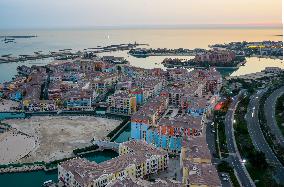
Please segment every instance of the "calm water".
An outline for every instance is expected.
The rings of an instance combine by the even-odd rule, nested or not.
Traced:
[[[4,112],[1,112],[0,115],[0,121],[6,119],[22,118],[25,118],[26,117],[25,113],[16,113],[6,112],[8,113]]]
[[[122,132],[118,134],[118,136],[113,140],[114,142],[121,143],[129,140],[131,135],[131,123],[127,123],[129,124],[124,128]]]
[[[39,37],[27,39],[17,39],[15,43],[4,44],[2,41],[0,44],[0,55],[11,54],[15,55],[24,54],[32,54],[36,51],[43,51],[45,52],[68,48],[71,48],[75,50],[82,50],[86,48],[115,44],[135,42],[142,43],[148,43],[153,48],[178,48],[182,47],[191,49],[196,48],[208,48],[208,45],[218,43],[227,43],[233,41],[245,41],[282,40],[282,37],[277,35],[282,34],[282,29],[139,29],[133,29],[131,30],[35,30],[13,31],[0,31],[0,35],[36,35]],[[112,55],[122,56],[128,59],[132,65],[145,68],[164,67],[160,64],[164,57],[151,57],[143,59],[132,57],[127,55],[127,52],[113,52]],[[269,59],[263,59],[261,64],[253,59],[248,59],[249,64],[253,63],[253,66],[247,66],[244,68],[240,68],[236,73],[237,75],[254,72],[267,66],[275,66],[284,67],[280,61],[276,61]],[[15,75],[17,66],[24,63],[12,63],[10,64],[0,64],[0,82],[9,80]],[[36,62],[38,64],[46,64],[51,60],[41,60]],[[23,64],[31,65],[35,64],[35,62],[26,62]]]
[[[44,181],[50,180],[57,181],[57,170],[49,172],[39,171],[20,173],[18,173],[0,174],[0,186],[3,187],[41,187]],[[98,163],[108,160],[109,160],[119,155],[115,152],[111,151],[105,151],[101,152],[91,153],[84,156],[86,158],[91,161],[94,161]]]

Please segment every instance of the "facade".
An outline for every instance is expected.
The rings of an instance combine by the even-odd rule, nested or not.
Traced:
[[[219,62],[226,63],[230,62],[234,60],[236,56],[234,52],[226,50],[210,50],[206,52],[198,54],[195,56],[195,60],[198,62]]]
[[[110,182],[106,187],[123,187],[121,186],[128,187],[165,187],[180,187],[182,186],[181,182],[176,181],[172,180],[164,180],[158,179],[154,182],[149,182],[149,181],[138,178],[132,178],[129,177],[125,178],[119,178]]]
[[[87,90],[82,90],[76,89],[72,91],[64,94],[64,96],[62,99],[62,100],[64,107],[65,108],[69,110],[92,110],[93,93],[92,92]]]
[[[131,138],[139,140],[140,139],[145,139],[146,137],[146,133],[147,129],[151,126],[156,126],[158,121],[158,120],[166,110],[168,106],[168,97],[166,96],[158,96],[154,98],[153,98],[148,102],[137,112],[132,115],[131,120]]]
[[[134,95],[127,92],[119,91],[121,92],[116,92],[116,93],[108,97],[107,101],[109,106],[107,110],[111,113],[115,113],[129,115],[134,113],[137,109],[136,97]]]
[[[168,165],[168,155],[166,151],[158,149],[153,146],[146,143],[142,141],[131,141],[120,144],[119,151],[119,156],[108,161],[103,162],[99,164],[94,162],[90,162],[85,159],[79,158],[72,159],[68,161],[61,163],[58,167],[58,177],[60,181],[64,183],[65,186],[72,187],[102,187],[106,186],[116,180],[122,178],[126,178],[128,177],[136,179],[137,178],[142,178],[152,173],[157,173],[158,171],[167,169]]]

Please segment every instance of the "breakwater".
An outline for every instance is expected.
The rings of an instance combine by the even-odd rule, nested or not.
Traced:
[[[35,60],[49,58],[53,58],[59,60],[67,60],[85,56],[94,56],[99,53],[110,52],[121,51],[130,50],[139,46],[147,45],[149,44],[128,43],[130,44],[125,44],[111,45],[103,47],[99,46],[97,47],[84,49],[83,51],[79,51],[73,52],[72,49],[63,49],[56,51],[52,51],[46,54],[41,51],[37,51],[32,54],[25,54],[17,56],[12,56],[12,54],[2,55],[0,58],[0,63],[18,62],[22,62],[30,60]]]

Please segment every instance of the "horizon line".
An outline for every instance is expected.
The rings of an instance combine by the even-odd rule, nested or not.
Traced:
[[[144,25],[112,25],[90,26],[65,26],[39,27],[30,27],[22,28],[18,27],[4,28],[0,28],[0,30],[28,30],[32,29],[39,30],[45,30],[64,29],[62,30],[69,29],[76,29],[74,30],[81,29],[96,29],[100,30],[107,29],[239,29],[266,29],[279,28],[277,29],[283,28],[283,24],[278,23],[278,24],[273,23],[273,24],[269,23],[253,24],[248,23],[244,24],[180,24],[156,25],[152,24]]]

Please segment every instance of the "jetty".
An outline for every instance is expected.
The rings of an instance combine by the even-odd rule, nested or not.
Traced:
[[[18,62],[22,62],[30,60],[44,59],[47,58],[53,58],[57,60],[68,60],[77,58],[83,56],[87,53],[88,54],[94,54],[91,56],[96,56],[96,54],[101,53],[108,52],[123,51],[127,50],[127,51],[135,48],[139,46],[144,46],[149,44],[141,44],[134,42],[136,43],[123,44],[111,45],[103,47],[96,47],[84,49],[83,51],[84,52],[80,51],[73,52],[72,49],[61,49],[57,51],[51,51],[48,53],[44,53],[41,51],[37,51],[30,55],[23,54],[16,57],[11,54],[3,55],[0,58],[0,64],[3,63]]]

